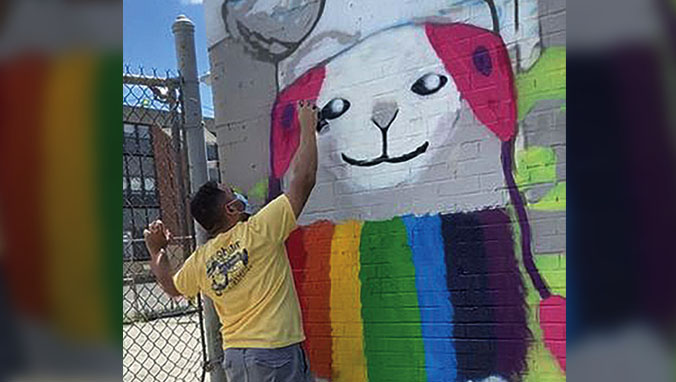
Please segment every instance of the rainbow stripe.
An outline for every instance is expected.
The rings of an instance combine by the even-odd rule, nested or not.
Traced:
[[[106,55],[76,52],[56,57],[29,55],[0,65],[0,79],[4,85],[0,103],[3,112],[0,116],[0,176],[4,183],[0,201],[0,214],[8,256],[1,260],[12,305],[23,315],[49,323],[62,333],[74,338],[89,340],[112,340],[121,345],[121,270],[120,263],[122,248],[120,237],[122,197],[118,178],[109,175],[121,173],[122,130],[120,126],[121,107],[120,94],[122,58],[120,54]]]
[[[565,373],[543,346],[536,315],[527,312],[537,310],[539,300],[528,282],[522,282],[523,267],[518,256],[518,243],[510,215],[501,209],[481,212],[396,218],[387,221],[363,222],[351,221],[339,224],[323,222],[300,228],[291,235],[287,245],[302,308],[311,368],[316,376],[334,381],[455,381],[478,380],[495,375],[508,376],[521,375],[528,380],[565,380]],[[545,278],[556,272],[543,272]]]
[[[426,370],[430,381],[443,381],[455,382],[457,374],[457,362],[453,340],[453,308],[451,303],[450,292],[447,287],[447,274],[443,238],[441,230],[441,218],[437,215],[419,217],[407,216],[403,218],[407,231],[409,245],[413,252],[413,260],[416,270],[416,282],[422,327],[422,334],[425,347],[426,365]]]
[[[361,319],[361,282],[359,278],[360,270],[360,255],[359,251],[362,226],[359,222],[352,221],[335,227],[334,234],[331,245],[331,256],[330,267],[331,287],[330,311],[332,335],[332,362],[333,368],[331,376],[333,381],[358,382],[367,382],[366,361],[364,351],[363,323]]]
[[[405,225],[400,218],[381,222],[366,222],[363,227],[360,247],[362,318],[364,326],[364,351],[366,355],[369,381],[387,380],[392,381],[426,381],[424,347],[422,338],[420,313],[415,282],[416,271],[412,261],[412,253],[408,245]]]

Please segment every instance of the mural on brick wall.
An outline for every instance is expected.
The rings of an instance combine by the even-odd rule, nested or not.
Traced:
[[[223,37],[243,46],[247,55],[274,65],[277,94],[270,115],[268,200],[284,190],[300,134],[294,106],[299,99],[311,99],[320,105],[322,120],[318,127],[319,162],[318,183],[287,246],[301,303],[311,367],[318,380],[345,381],[565,381],[565,42],[556,44],[557,30],[550,27],[566,10],[556,2],[462,0],[388,5],[382,2],[273,1],[219,1],[222,20],[208,24],[211,42]],[[286,27],[292,32],[273,35]]]

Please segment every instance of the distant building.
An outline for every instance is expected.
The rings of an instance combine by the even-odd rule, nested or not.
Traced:
[[[187,208],[189,189],[186,153],[175,150],[171,132],[172,116],[169,112],[165,111],[135,107],[123,106],[125,119],[123,123],[124,138],[123,147],[123,239],[125,243],[124,260],[147,260],[149,257],[143,241],[143,229],[159,217],[172,232],[178,245],[189,238],[191,221]],[[220,181],[219,161],[213,119],[205,117],[208,167],[208,175],[210,180]],[[182,170],[178,171],[180,162]]]

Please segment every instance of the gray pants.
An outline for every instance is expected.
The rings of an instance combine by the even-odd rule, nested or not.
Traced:
[[[311,382],[309,363],[301,344],[295,344],[286,347],[274,349],[250,348],[227,348],[224,355],[224,369],[228,382]]]

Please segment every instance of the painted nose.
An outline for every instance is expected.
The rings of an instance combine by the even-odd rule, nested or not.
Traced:
[[[372,112],[372,121],[376,126],[382,130],[388,129],[396,117],[398,110],[398,106],[396,102],[379,102],[374,105]]]

